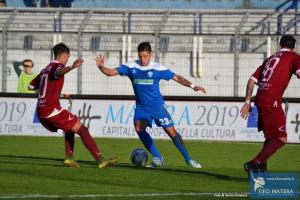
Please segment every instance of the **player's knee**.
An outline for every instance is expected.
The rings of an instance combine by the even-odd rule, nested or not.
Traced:
[[[287,143],[287,137],[282,137],[284,138],[278,138],[279,140],[285,144]]]
[[[78,120],[72,129],[73,132],[77,133],[78,131],[82,125],[79,121],[80,120]]]
[[[141,129],[137,128],[135,130],[137,134],[139,134],[143,131]]]
[[[137,132],[137,134],[143,133],[141,132],[145,131],[145,128],[141,127],[135,127],[135,131]]]

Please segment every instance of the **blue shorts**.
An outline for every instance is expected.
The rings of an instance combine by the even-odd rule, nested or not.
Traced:
[[[154,108],[156,109],[144,108],[140,106],[137,106],[135,109],[134,122],[139,121],[139,120],[147,122],[149,127],[152,127],[153,120],[157,125],[161,127],[166,128],[173,126],[174,126],[173,121],[169,113],[163,104],[159,107]]]

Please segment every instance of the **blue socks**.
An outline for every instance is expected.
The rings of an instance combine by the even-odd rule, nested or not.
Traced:
[[[190,159],[191,161],[191,159],[186,148],[185,148],[182,138],[180,134],[176,133],[176,136],[173,138],[172,139],[173,142],[176,147],[180,152],[183,156],[186,162],[188,162]]]
[[[157,148],[156,147],[154,142],[150,135],[146,132],[146,130],[142,132],[138,134],[138,135],[140,139],[143,143],[144,145],[154,158],[155,157],[159,157],[160,159],[162,158]]]
[[[140,139],[143,143],[144,145],[151,154],[153,157],[157,157],[162,158],[157,148],[156,147],[154,142],[150,135],[145,131],[142,132],[138,134],[138,135]],[[176,135],[172,140],[177,149],[178,149],[184,158],[187,163],[191,158],[189,155],[187,150],[184,145],[181,135],[177,133]]]

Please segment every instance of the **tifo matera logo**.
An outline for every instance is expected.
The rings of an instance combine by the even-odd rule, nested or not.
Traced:
[[[256,193],[257,189],[262,188],[263,188],[264,184],[265,186],[265,181],[263,177],[256,177],[258,178],[254,179],[254,190]]]

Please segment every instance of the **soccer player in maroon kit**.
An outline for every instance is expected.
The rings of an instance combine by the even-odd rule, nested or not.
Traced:
[[[265,141],[262,149],[254,159],[244,164],[244,168],[247,172],[250,178],[252,177],[252,173],[263,172],[267,171],[267,159],[271,156],[287,142],[286,119],[285,114],[282,108],[282,97],[292,75],[294,74],[300,79],[300,56],[295,51],[295,43],[296,41],[292,35],[283,35],[280,40],[280,51],[267,58],[263,63],[252,75],[248,81],[247,86],[245,103],[240,111],[242,118],[247,118],[251,109],[250,101],[255,83],[258,87],[258,88],[255,100],[255,104],[258,111],[258,129],[259,131],[263,130]]]
[[[29,89],[39,89],[39,92],[37,106],[37,114],[42,125],[50,131],[55,132],[59,129],[63,130],[65,134],[65,140],[66,158],[63,164],[67,167],[80,167],[73,159],[74,142],[75,132],[80,136],[83,143],[97,162],[100,169],[114,164],[120,159],[117,157],[106,160],[104,158],[99,150],[95,141],[91,136],[87,127],[81,124],[77,116],[62,108],[60,104],[59,99],[64,82],[64,75],[74,69],[80,67],[83,62],[83,59],[76,59],[72,66],[66,67],[70,54],[69,48],[64,43],[59,43],[53,47],[53,50],[55,59],[48,64],[30,84]]]

